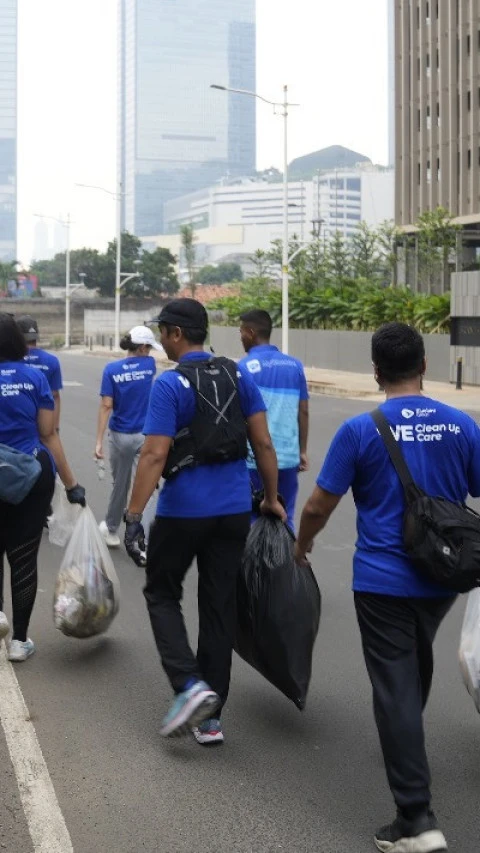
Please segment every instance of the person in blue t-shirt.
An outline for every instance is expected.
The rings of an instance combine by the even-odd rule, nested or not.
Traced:
[[[55,466],[65,487],[69,502],[85,505],[85,490],[78,483],[68,464],[55,426],[53,397],[43,372],[35,369],[24,362],[27,346],[19,326],[9,314],[0,312],[0,444],[30,456],[35,456],[40,464],[39,476],[24,499],[16,505],[8,500],[8,487],[2,480],[2,470],[0,466],[0,482],[7,491],[0,503],[0,640],[9,634],[9,624],[3,609],[3,575],[5,554],[10,565],[13,620],[13,634],[8,653],[9,661],[24,662],[35,650],[34,643],[27,635],[31,615],[35,601],[37,588],[37,560],[44,521],[54,488]]]
[[[103,373],[100,392],[101,400],[98,417],[95,456],[97,460],[104,460],[103,441],[105,430],[109,424],[109,456],[113,485],[105,519],[100,523],[99,528],[109,548],[120,547],[120,539],[117,532],[125,509],[133,472],[135,471],[144,438],[143,429],[152,383],[156,373],[156,362],[150,354],[152,348],[162,351],[162,347],[156,342],[152,330],[145,326],[137,326],[121,339],[120,347],[127,352],[127,357],[106,365]]]
[[[54,399],[55,409],[55,426],[58,431],[59,427],[60,417],[60,392],[63,386],[61,368],[58,357],[41,348],[37,347],[37,342],[39,334],[38,323],[31,315],[23,315],[16,318],[18,324],[24,335],[28,348],[28,352],[24,359],[26,363],[37,369],[41,370],[46,378]]]
[[[279,472],[279,491],[285,503],[289,527],[294,531],[294,519],[295,505],[298,492],[298,472],[308,470],[307,448],[309,411],[307,383],[302,363],[297,359],[280,351],[277,347],[270,344],[272,321],[270,315],[265,310],[253,309],[241,314],[240,333],[242,344],[247,354],[240,362],[249,372],[261,391],[267,410],[268,425],[277,457]],[[262,489],[262,483],[252,454],[250,452],[247,462],[254,491]]]
[[[433,641],[440,623],[452,605],[455,596],[419,575],[404,552],[402,531],[405,502],[403,489],[382,439],[369,412],[345,421],[334,437],[317,480],[317,486],[303,509],[295,552],[297,560],[302,563],[315,535],[324,527],[341,498],[351,487],[357,511],[357,539],[353,565],[353,591],[367,669],[372,684],[375,714],[389,783],[398,810],[397,819],[377,832],[375,839],[379,850],[400,851],[442,851],[448,849],[430,806],[430,776],[425,747],[422,714],[427,701],[433,674]],[[386,402],[380,405],[404,456],[415,482],[428,494],[463,503],[468,495],[480,496],[480,429],[469,415],[422,395],[422,380],[426,367],[424,344],[421,335],[406,324],[394,322],[384,325],[372,336],[372,358],[376,382],[386,391]]]
[[[228,360],[209,363],[213,356],[203,350],[208,328],[208,316],[203,306],[193,298],[174,299],[163,308],[158,318],[162,345],[168,357],[186,371],[195,368],[192,381],[176,370],[164,372],[154,383],[144,428],[146,435],[126,516],[125,546],[136,563],[143,545],[142,512],[162,474],[167,473],[167,479],[159,497],[156,520],[151,529],[147,555],[145,595],[153,631],[163,667],[177,696],[160,727],[160,735],[179,734],[190,728],[201,745],[224,741],[219,715],[228,695],[236,613],[236,583],[249,527],[252,501],[249,477],[245,460],[247,434],[266,490],[262,510],[286,518],[284,510],[277,500],[277,462],[267,427],[263,398],[248,372]],[[196,557],[198,569],[199,638],[196,656],[189,647],[181,606],[184,576]],[[228,435],[241,435],[243,440],[235,452],[226,451],[224,460],[206,464],[200,455],[210,435],[210,451],[224,453],[224,433],[217,425],[220,420]],[[186,441],[192,452],[180,457],[186,462],[170,477],[172,454]],[[198,441],[196,413],[199,399],[207,400],[207,424],[202,420],[202,441]],[[202,368],[214,371],[203,386],[200,376]],[[214,398],[205,398],[207,385]]]

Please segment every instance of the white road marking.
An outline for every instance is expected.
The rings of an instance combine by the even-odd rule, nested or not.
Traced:
[[[20,795],[35,853],[73,853],[73,847],[35,731],[29,712],[12,666],[8,661],[4,642],[0,642],[0,718],[18,785]]]
[[[83,383],[77,381],[71,380],[64,380],[63,382],[63,386],[66,387],[83,387]]]

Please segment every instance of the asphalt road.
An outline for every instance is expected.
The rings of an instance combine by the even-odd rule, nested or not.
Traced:
[[[231,695],[224,714],[225,746],[203,749],[192,740],[163,741],[157,731],[171,695],[154,647],[142,593],[143,573],[128,560],[122,548],[114,554],[122,590],[121,611],[107,636],[81,641],[67,638],[53,628],[51,611],[55,577],[62,553],[44,537],[40,557],[40,587],[30,631],[39,651],[30,661],[15,668],[76,853],[274,853],[364,853],[373,849],[372,831],[394,815],[378,744],[350,589],[355,522],[352,500],[345,497],[314,549],[313,563],[323,596],[323,612],[307,709],[302,713],[237,657],[234,662]],[[480,721],[459,677],[457,651],[464,601],[458,602],[441,628],[436,647],[436,676],[426,719],[435,808],[454,853],[477,853],[479,847]],[[99,357],[63,355],[65,387],[62,408],[62,437],[67,453],[98,520],[103,519],[108,493],[108,478],[99,483],[92,457],[100,376],[105,360]],[[330,438],[344,418],[369,408],[368,402],[314,396],[311,403],[310,472],[302,476],[299,509],[310,492]],[[29,853],[33,851],[5,741],[0,727],[0,852]],[[195,571],[191,570],[186,588],[185,613],[193,636],[196,629]]]

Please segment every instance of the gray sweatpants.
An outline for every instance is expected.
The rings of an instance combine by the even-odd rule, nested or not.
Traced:
[[[135,474],[142,445],[145,437],[142,433],[129,434],[110,431],[109,436],[109,451],[110,463],[113,480],[113,486],[106,516],[106,523],[110,532],[115,533],[122,520],[124,511],[127,505],[127,500],[132,478]]]

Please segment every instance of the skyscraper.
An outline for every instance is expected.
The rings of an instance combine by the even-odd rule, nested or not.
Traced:
[[[16,260],[16,224],[17,190],[16,147],[17,125],[17,0],[0,0],[0,260]]]
[[[477,0],[395,0],[396,176],[396,221],[398,225],[413,225],[421,212],[443,206],[466,228],[480,222],[480,4]]]
[[[119,155],[123,197],[123,227],[141,236],[163,233],[163,205],[165,201],[210,185],[224,176],[250,175],[255,167],[255,102],[253,98],[232,94],[222,94],[209,88],[212,83],[250,90],[255,89],[255,0],[119,0],[119,108],[120,112]]]

